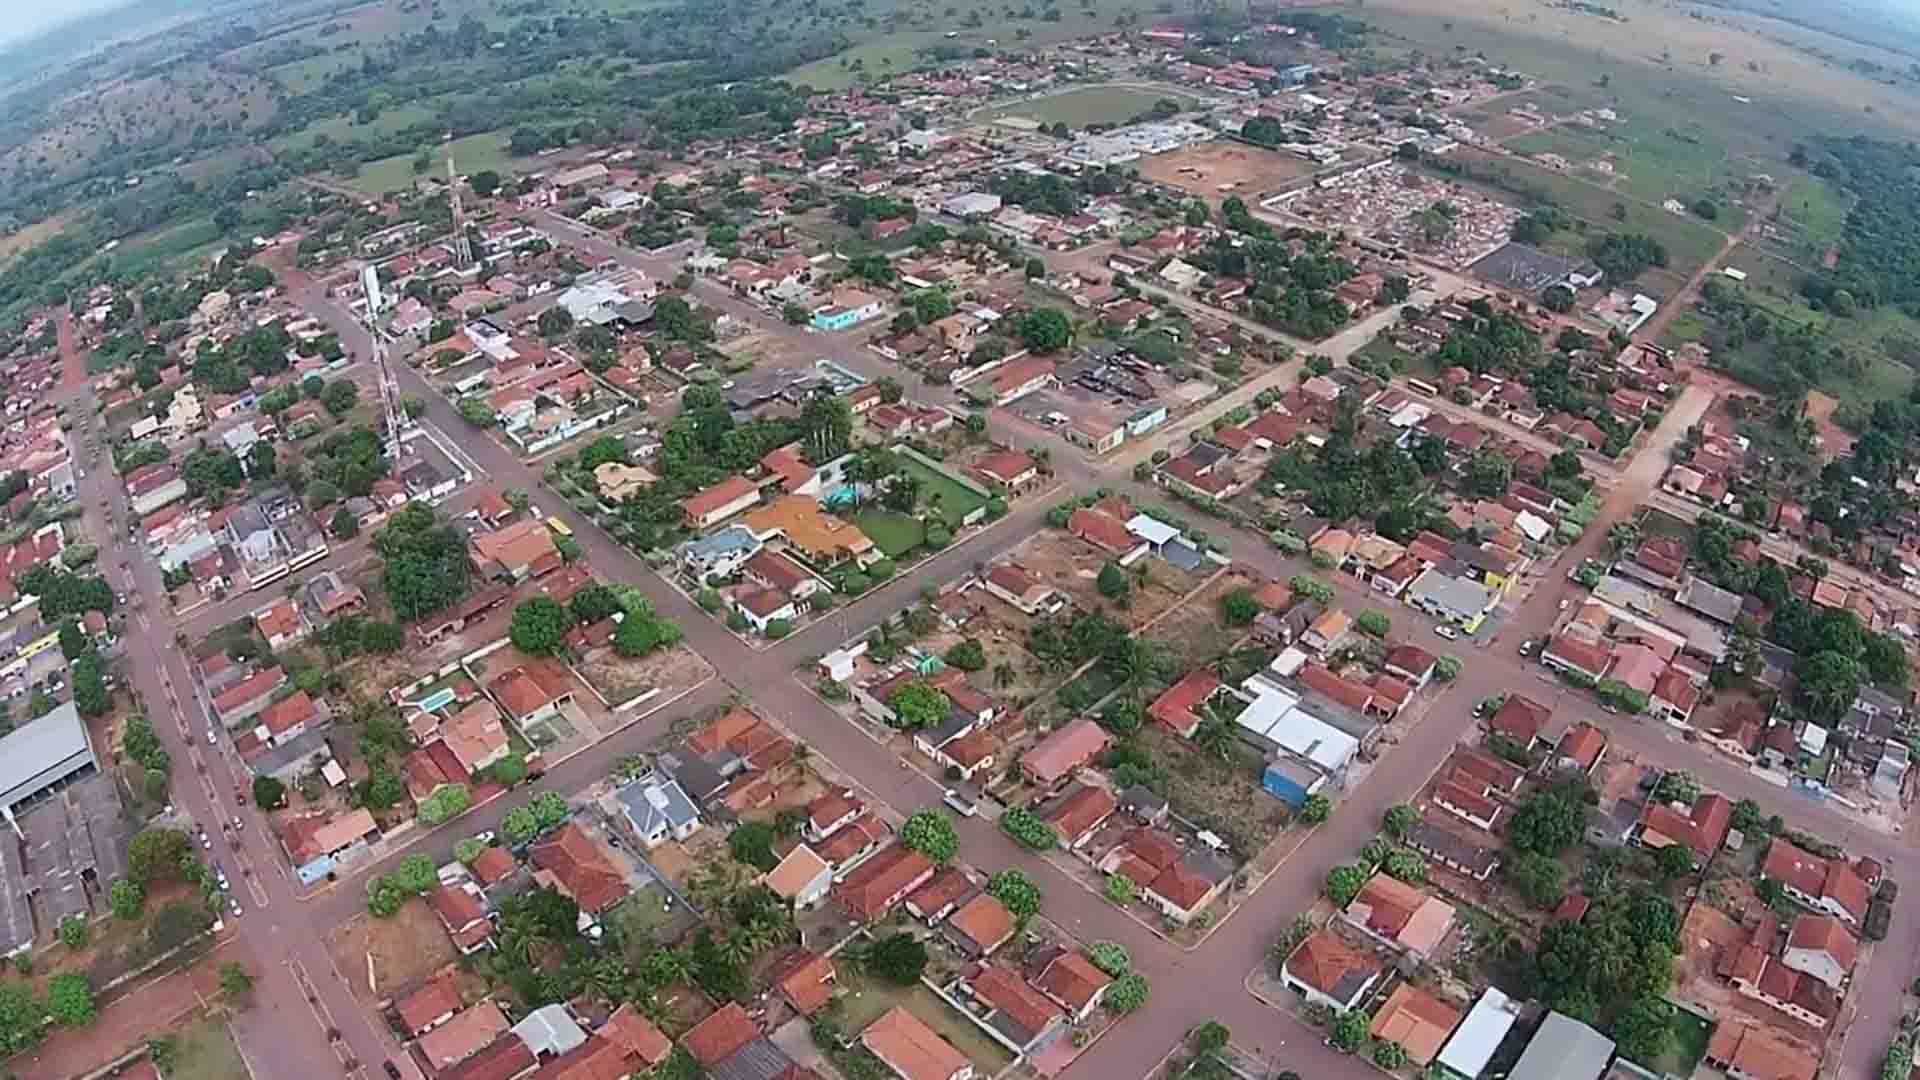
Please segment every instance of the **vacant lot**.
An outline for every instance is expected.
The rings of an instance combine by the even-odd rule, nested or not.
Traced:
[[[664,696],[678,692],[704,681],[713,674],[712,666],[690,648],[680,647],[657,652],[641,659],[624,657],[610,647],[590,651],[575,668],[587,683],[613,706],[617,706],[652,688],[659,688]]]
[[[1039,98],[991,108],[976,114],[973,119],[983,120],[1012,116],[1029,118],[1047,125],[1064,123],[1075,130],[1092,125],[1121,125],[1147,112],[1160,100],[1173,100],[1184,108],[1195,104],[1194,100],[1183,94],[1120,86],[1103,86],[1076,89]]]
[[[1167,614],[1148,631],[1150,638],[1162,646],[1183,671],[1202,665],[1224,652],[1245,630],[1224,626],[1220,612],[1220,599],[1235,589],[1252,586],[1248,580],[1238,574],[1222,573],[1186,602]]]
[[[1258,750],[1236,738],[1228,761],[1206,752],[1157,723],[1147,723],[1138,735],[1167,776],[1164,794],[1176,814],[1227,839],[1243,857],[1251,857],[1284,829],[1289,819],[1285,805],[1263,790],[1259,782],[1265,759]]]
[[[1113,608],[1113,604],[1099,594],[1096,584],[1097,575],[1109,556],[1063,531],[1048,529],[1035,534],[1009,555],[1007,559],[1067,595],[1078,609],[1090,611]],[[1134,578],[1128,607],[1117,615],[1136,627],[1170,608],[1201,580],[1158,560],[1148,558],[1137,563],[1128,571]]]
[[[1172,152],[1147,157],[1136,163],[1143,177],[1156,182],[1176,187],[1217,207],[1227,197],[1237,195],[1252,203],[1256,194],[1274,190],[1314,171],[1310,162],[1292,155],[1227,141],[1216,141],[1192,145]]]
[[[422,898],[407,901],[393,918],[381,919],[363,914],[335,929],[328,937],[328,946],[337,969],[348,979],[356,995],[369,1002],[380,1002],[415,987],[459,958],[455,948],[435,914]],[[369,986],[370,957],[372,982]]]
[[[225,1023],[214,1019],[203,1019],[174,1033],[176,1059],[173,1070],[176,1075],[203,1080],[251,1080],[252,1074],[241,1057]]]

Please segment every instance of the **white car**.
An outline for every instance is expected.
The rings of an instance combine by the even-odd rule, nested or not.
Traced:
[[[483,844],[490,845],[496,840],[496,833],[492,830],[485,830],[476,834],[473,838]]]
[[[1459,632],[1456,628],[1448,624],[1441,624],[1434,627],[1434,631],[1436,635],[1448,640],[1454,640],[1458,638]]]

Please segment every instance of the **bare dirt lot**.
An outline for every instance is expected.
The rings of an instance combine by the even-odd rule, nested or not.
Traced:
[[[1223,572],[1209,582],[1187,602],[1164,616],[1148,632],[1149,636],[1179,660],[1181,669],[1187,670],[1206,662],[1225,651],[1245,631],[1223,625],[1219,606],[1221,598],[1237,588],[1252,586],[1252,582],[1237,573]]]
[[[1841,402],[1837,399],[1819,391],[1809,391],[1806,400],[1806,416],[1814,423],[1822,451],[1832,457],[1844,456],[1850,453],[1854,442],[1854,436],[1837,426],[1832,419]]]
[[[437,918],[423,898],[406,901],[393,918],[379,919],[363,914],[335,929],[326,940],[336,968],[350,982],[356,995],[369,1002],[384,1001],[411,990],[457,959],[457,952]],[[369,985],[369,954],[371,958],[372,986]]]
[[[1152,181],[1179,188],[1217,207],[1225,198],[1237,195],[1251,202],[1254,194],[1278,188],[1313,171],[1312,163],[1291,155],[1231,142],[1214,141],[1194,144],[1179,150],[1143,158],[1138,164],[1141,174]]]
[[[659,687],[664,694],[671,694],[703,682],[713,674],[713,668],[689,647],[677,647],[640,658],[626,658],[610,647],[590,651],[576,667],[578,674],[613,706],[617,706],[652,688]]]
[[[1067,595],[1076,607],[1086,612],[1112,607],[1097,591],[1096,578],[1108,555],[1065,532],[1047,528],[1029,538],[1007,558]],[[1147,581],[1136,580],[1130,607],[1122,614],[1131,626],[1137,627],[1167,610],[1202,580],[1157,560],[1144,560],[1135,567],[1148,566]]]
[[[1155,762],[1166,770],[1168,779],[1165,794],[1176,814],[1227,839],[1238,852],[1249,853],[1261,850],[1284,828],[1289,818],[1285,804],[1264,791],[1260,783],[1261,756],[1254,748],[1235,740],[1232,759],[1224,762],[1201,750],[1156,722],[1142,726],[1139,736],[1151,753]]]

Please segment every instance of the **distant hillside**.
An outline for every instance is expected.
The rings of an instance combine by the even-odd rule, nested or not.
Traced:
[[[201,17],[215,10],[240,6],[244,0],[128,0],[120,7],[75,18],[37,35],[0,47],[0,89],[43,70],[68,62],[113,43],[142,36],[176,23]]]
[[[1892,50],[1920,59],[1920,12],[1902,6],[1901,0],[1824,0],[1818,3],[1807,3],[1802,0],[1700,0],[1704,5],[1759,14],[1816,30],[1859,44]]]

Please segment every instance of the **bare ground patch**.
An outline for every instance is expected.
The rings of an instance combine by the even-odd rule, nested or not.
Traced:
[[[692,686],[710,677],[714,672],[713,667],[691,649],[682,646],[638,658],[623,657],[611,646],[591,651],[575,667],[580,676],[611,705],[617,706],[652,688],[658,688],[668,693]]]
[[[457,952],[435,914],[422,898],[407,901],[392,918],[379,919],[363,913],[327,935],[327,945],[337,970],[347,979],[357,997],[369,1002],[382,1002],[410,990],[457,960]]]
[[[1137,165],[1142,175],[1156,182],[1176,187],[1217,207],[1226,197],[1238,196],[1245,199],[1311,173],[1314,167],[1305,160],[1283,153],[1227,141],[1210,141],[1142,159]]]

